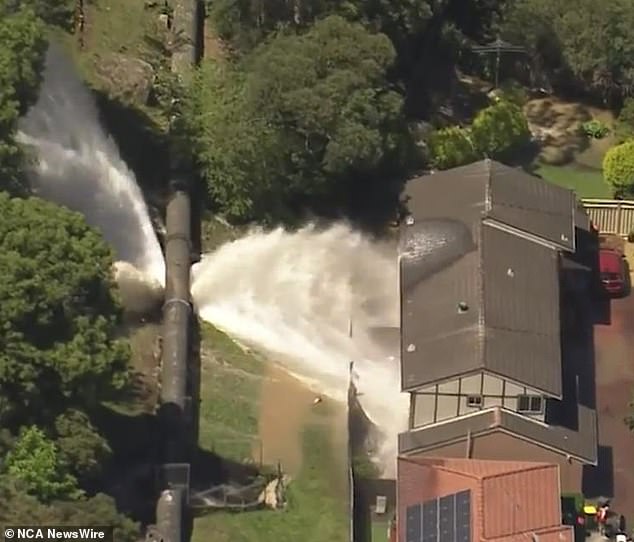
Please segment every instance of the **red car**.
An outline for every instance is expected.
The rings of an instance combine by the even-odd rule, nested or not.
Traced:
[[[620,295],[625,292],[626,284],[626,268],[623,255],[619,252],[611,249],[600,249],[599,257],[599,261],[601,280],[604,288],[609,294],[616,295]]]

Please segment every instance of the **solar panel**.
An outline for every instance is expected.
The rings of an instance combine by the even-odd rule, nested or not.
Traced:
[[[438,542],[438,500],[436,499],[425,502],[422,507],[422,542]]]
[[[442,542],[455,542],[455,495],[450,495],[439,499],[439,537]]]
[[[421,519],[422,513],[422,506],[418,504],[406,508],[406,542],[422,542],[422,534],[421,529],[422,523]]]
[[[455,529],[456,533],[455,538],[456,542],[470,542],[471,524],[470,491],[464,491],[456,494],[455,499]]]
[[[461,492],[407,507],[406,514],[406,542],[471,542],[471,527],[470,490]]]

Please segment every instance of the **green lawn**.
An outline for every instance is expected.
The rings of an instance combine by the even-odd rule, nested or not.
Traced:
[[[573,165],[557,166],[541,164],[535,169],[535,173],[539,175],[546,180],[555,184],[574,190],[579,198],[612,198],[609,186],[603,181],[602,171]]]
[[[309,414],[302,437],[304,451],[302,467],[296,479],[292,480],[288,492],[288,508],[283,511],[261,511],[238,513],[216,512],[195,520],[192,542],[344,542],[348,540],[349,519],[347,505],[347,482],[341,473],[345,471],[345,454],[338,454],[332,440],[332,415],[326,403]],[[232,341],[209,325],[203,324],[201,331],[202,339],[201,409],[200,414],[200,446],[230,459],[242,461],[251,456],[258,430],[259,389],[265,362],[244,351]]]
[[[385,521],[373,521],[371,528],[371,542],[388,542],[388,531],[389,523]]]

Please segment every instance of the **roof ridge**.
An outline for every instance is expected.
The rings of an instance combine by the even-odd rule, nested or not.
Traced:
[[[527,466],[524,468],[511,469],[506,471],[482,476],[482,479],[485,480],[502,477],[506,475],[513,474],[520,472],[532,472],[536,470],[547,468],[554,468],[558,469],[560,467],[556,464],[554,464],[543,462],[518,461],[513,463],[519,463]]]
[[[479,281],[479,297],[478,301],[479,307],[479,315],[478,346],[481,366],[486,368],[487,351],[486,328],[485,301],[484,252],[484,228],[485,226],[484,221],[488,216],[492,208],[492,190],[491,186],[493,174],[493,166],[494,162],[489,158],[485,158],[484,163],[486,171],[486,176],[484,200],[485,206],[484,212],[479,223],[478,243],[479,263],[478,261],[479,271],[478,275]]]
[[[430,463],[418,461],[417,462],[416,458],[412,458],[405,456],[401,456],[401,459],[406,462],[420,466],[424,466],[431,467],[446,471],[450,473],[455,474],[469,478],[481,481],[482,477],[471,473],[466,473],[456,469],[457,468],[452,468],[440,463]],[[435,458],[419,458],[425,461],[433,460]],[[436,458],[443,461],[451,458]]]

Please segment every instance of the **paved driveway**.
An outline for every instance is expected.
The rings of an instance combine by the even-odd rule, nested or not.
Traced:
[[[613,503],[614,512],[623,513],[629,520],[628,529],[634,528],[634,435],[624,423],[634,391],[634,293],[624,299],[612,300],[611,307],[611,321],[609,325],[595,325],[595,349],[597,400],[599,427],[600,459],[602,476],[609,477],[611,471],[613,480],[605,480],[605,494],[612,490]]]

